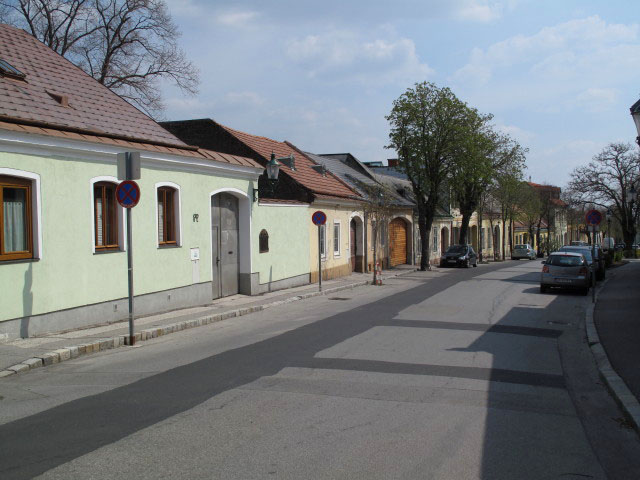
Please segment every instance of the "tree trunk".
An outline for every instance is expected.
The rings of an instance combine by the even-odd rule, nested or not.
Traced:
[[[484,240],[483,235],[484,230],[483,227],[483,209],[479,207],[478,212],[478,233],[479,237],[478,242],[478,256],[481,263],[483,260],[483,244]]]
[[[424,271],[428,269],[429,259],[429,249],[428,240],[429,236],[426,224],[425,206],[423,201],[418,200],[418,225],[420,233],[421,239],[421,251],[420,270]]]
[[[462,245],[473,243],[469,241],[468,235],[470,219],[472,215],[474,210],[470,210],[470,212],[468,208],[462,209],[461,207],[462,219],[459,235],[458,243]]]
[[[502,260],[506,260],[506,251],[505,238],[506,240],[505,232],[506,220],[503,216],[502,221],[502,233],[501,231],[502,243],[501,247],[502,253]]]
[[[377,259],[377,222],[373,223],[372,221],[372,225],[373,257],[373,285],[377,285],[377,263],[376,265]]]

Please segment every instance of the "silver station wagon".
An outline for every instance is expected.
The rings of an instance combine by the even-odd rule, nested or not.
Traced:
[[[545,293],[548,288],[552,287],[578,289],[582,294],[587,295],[589,290],[590,278],[589,266],[587,261],[582,253],[572,252],[555,252],[550,254],[546,261],[541,262],[544,264],[541,274],[540,281],[540,289],[541,293]]]
[[[534,249],[528,244],[518,244],[515,245],[511,256],[512,260],[518,260],[523,258],[525,259],[534,260],[536,257],[536,253]]]

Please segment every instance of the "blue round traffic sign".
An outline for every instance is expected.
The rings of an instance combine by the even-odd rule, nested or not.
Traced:
[[[587,212],[585,216],[586,224],[589,225],[598,225],[601,223],[602,219],[602,215],[600,211],[593,209]]]
[[[116,189],[116,199],[121,206],[125,208],[131,208],[135,207],[138,203],[140,198],[140,189],[136,182],[131,180],[126,180],[121,182]]]
[[[325,213],[321,211],[315,211],[312,216],[312,220],[315,225],[324,225],[326,222],[327,218]]]

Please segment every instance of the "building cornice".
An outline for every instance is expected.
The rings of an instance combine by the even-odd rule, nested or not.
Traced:
[[[142,167],[161,168],[171,170],[238,178],[252,181],[256,181],[263,172],[261,168],[230,164],[192,157],[165,153],[154,152],[86,141],[82,141],[28,133],[23,133],[0,129],[0,150],[5,152],[93,162],[110,163],[115,164],[117,160],[117,153],[134,150],[141,152],[141,163]]]

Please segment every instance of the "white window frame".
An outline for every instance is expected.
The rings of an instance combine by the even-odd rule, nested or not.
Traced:
[[[341,255],[341,222],[338,220],[334,220],[333,225],[333,254],[334,258],[339,258]],[[338,228],[338,232],[337,239],[336,239],[336,225]],[[336,244],[336,240],[337,240],[338,249],[337,251],[335,248]]]
[[[439,231],[438,227],[434,226],[433,228],[432,226],[432,241],[433,245],[432,246],[432,251],[437,253],[438,249],[438,243]]]
[[[13,177],[31,180],[32,184],[31,193],[31,197],[32,243],[33,257],[28,259],[10,260],[1,263],[9,263],[19,261],[29,261],[43,259],[42,236],[42,215],[41,196],[40,175],[36,173],[10,168],[0,167],[0,175]]]
[[[116,177],[110,176],[100,176],[90,179],[90,215],[91,243],[92,253],[96,255],[95,241],[96,243],[95,232],[95,209],[94,186],[96,183],[103,182],[113,183],[117,186],[120,182]],[[123,252],[127,250],[126,237],[126,216],[124,213],[124,208],[116,202],[117,206],[118,224],[118,249],[102,251],[98,252],[98,254],[104,254],[118,252]]]
[[[157,197],[159,188],[164,187],[174,188],[176,197],[173,203],[175,224],[176,247],[182,247],[182,226],[181,203],[181,189],[178,184],[171,182],[159,182],[155,184],[155,194],[154,198],[155,210],[155,220],[156,230],[155,228],[156,248],[161,249],[168,248],[165,245],[161,246],[158,237],[159,224],[158,223],[158,202]]]

